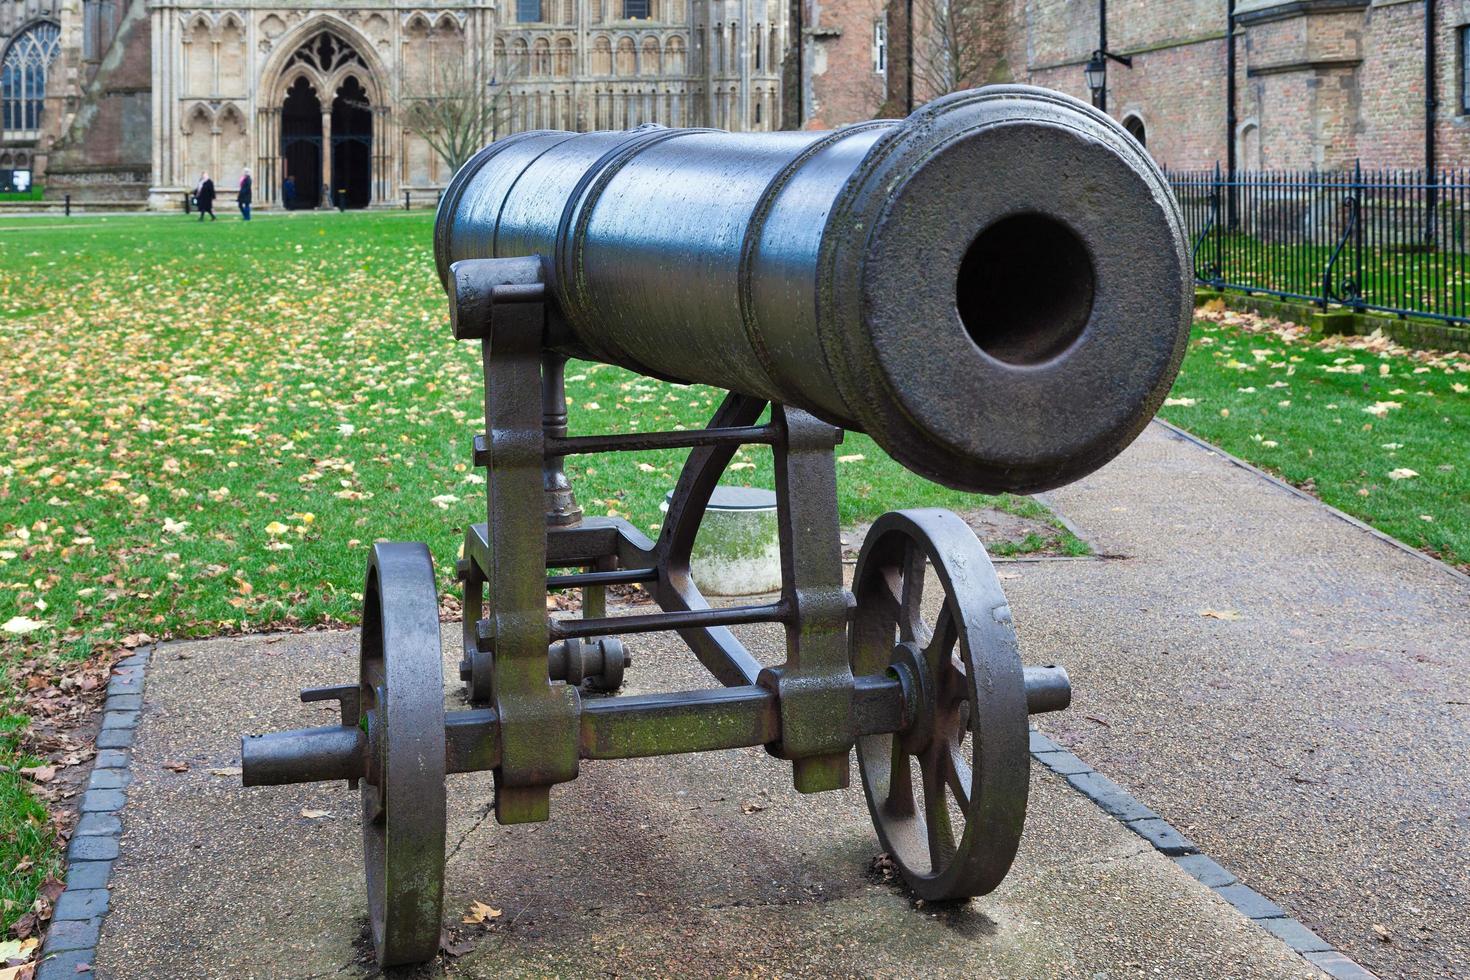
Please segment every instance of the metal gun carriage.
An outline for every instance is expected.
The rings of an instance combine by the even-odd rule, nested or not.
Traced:
[[[246,785],[343,779],[360,786],[369,908],[377,957],[383,966],[426,960],[438,951],[443,897],[446,774],[494,770],[494,813],[503,824],[549,819],[552,786],[575,779],[582,761],[760,746],[789,763],[802,793],[847,787],[853,748],[878,837],[921,898],[948,901],[987,893],[1003,880],[1021,839],[1028,788],[1028,713],[1065,708],[1071,688],[1061,667],[1023,667],[1008,606],[985,551],[959,517],[937,510],[892,511],[871,526],[848,586],[842,577],[833,450],[845,429],[861,430],[918,475],[970,491],[1036,491],[1081,477],[1123,450],[1157,409],[1178,369],[1188,331],[1190,278],[1178,211],[1160,171],[1118,125],[1075,100],[1033,88],[995,87],[943,97],[909,116],[826,132],[747,134],[645,127],[627,132],[517,134],[490,145],[460,170],[441,202],[433,243],[456,338],[482,343],[487,433],[474,439],[474,463],[488,468],[487,521],[469,529],[457,571],[463,588],[465,710],[444,710],[438,601],[430,556],[424,544],[377,544],[368,566],[358,682],[303,692],[303,699],[340,701],[341,724],[243,739]],[[774,602],[712,607],[690,581],[689,557],[708,499],[740,445],[770,446],[778,495],[782,588]],[[568,436],[564,373],[568,357],[614,363],[655,378],[715,385],[730,392],[704,430]],[[583,516],[561,462],[570,455],[688,448],[661,532],[651,540],[622,519]],[[721,686],[692,692],[584,699],[581,688],[616,692],[630,663],[621,637],[674,630]],[[757,622],[781,623],[787,636],[785,664],[763,668],[729,628]],[[605,592],[610,585],[639,585],[659,611],[609,617]],[[548,591],[582,590],[580,618],[548,614]]]

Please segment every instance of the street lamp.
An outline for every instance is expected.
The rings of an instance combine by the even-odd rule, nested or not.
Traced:
[[[1094,106],[1106,112],[1107,61],[1111,59],[1131,69],[1132,65],[1132,57],[1119,55],[1102,49],[1096,49],[1084,69],[1085,78],[1093,99]]]

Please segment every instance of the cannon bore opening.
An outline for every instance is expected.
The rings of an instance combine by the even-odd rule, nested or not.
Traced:
[[[1025,213],[1008,216],[988,226],[972,242],[961,263],[956,282],[956,307],[968,335],[984,352],[1001,361],[1018,365],[1039,364],[1060,355],[1080,337],[1090,318],[1094,300],[1095,280],[1093,265],[1085,245],[1068,226],[1043,214]]]

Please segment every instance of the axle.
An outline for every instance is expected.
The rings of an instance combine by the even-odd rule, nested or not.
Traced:
[[[701,752],[769,744],[781,740],[779,697],[767,688],[751,685],[703,691],[653,694],[587,701],[581,704],[579,754],[582,759],[616,759]],[[344,779],[354,782],[368,773],[366,734],[356,724],[318,727],[243,738],[242,743],[243,780],[246,786],[287,784]],[[494,709],[473,709],[446,713],[446,772],[469,772],[495,769],[500,763],[499,719]],[[887,676],[864,676],[856,679],[853,709],[854,737],[903,732],[917,713],[909,700],[915,695],[898,680]],[[1070,683],[1063,667],[1044,666],[1025,668],[1027,707],[1032,714],[1064,710],[1070,701]]]

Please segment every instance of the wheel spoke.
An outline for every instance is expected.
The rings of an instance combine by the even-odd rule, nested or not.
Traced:
[[[910,540],[905,548],[900,605],[900,639],[924,647],[930,643],[932,636],[930,628],[923,618],[922,602],[927,558],[925,552]]]
[[[955,648],[958,637],[950,602],[946,601],[941,607],[935,626],[924,647],[924,654],[930,663],[937,665],[943,662],[943,654],[948,654],[950,659],[954,661],[963,674],[963,665],[959,660],[958,653]]]
[[[932,873],[937,874],[950,864],[955,854],[956,848],[949,809],[945,796],[945,787],[948,780],[949,760],[948,746],[940,746],[925,753],[920,760],[924,799],[925,820]]]
[[[863,596],[864,601],[870,604],[884,621],[899,624],[902,620],[902,602],[901,597],[902,585],[900,576],[896,569],[884,569],[881,585]]]
[[[889,777],[889,793],[883,805],[888,814],[898,817],[912,816],[914,812],[914,801],[909,759],[897,736],[893,735]]]
[[[968,814],[973,775],[970,766],[962,757],[959,748],[952,747],[949,751],[948,786],[962,810]]]

